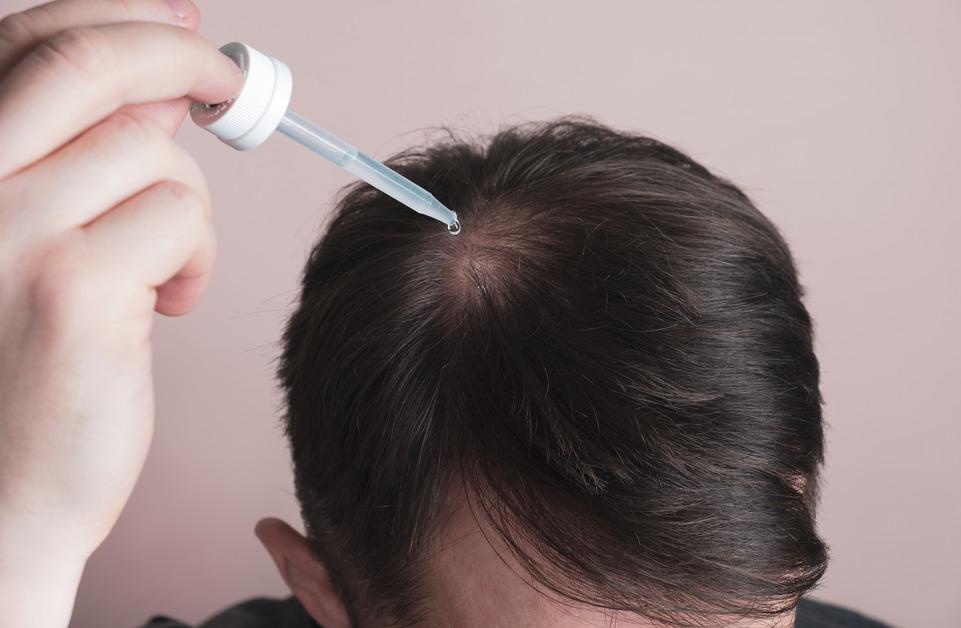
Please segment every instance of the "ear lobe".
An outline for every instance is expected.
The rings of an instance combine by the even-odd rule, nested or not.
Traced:
[[[259,521],[255,528],[255,533],[269,553],[286,584],[311,616],[324,628],[350,628],[350,622],[346,612],[337,595],[323,565],[314,555],[305,537],[284,521],[274,518],[266,518]]]

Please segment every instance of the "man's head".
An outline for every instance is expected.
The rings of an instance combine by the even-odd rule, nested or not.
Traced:
[[[451,140],[393,159],[391,165],[457,212],[464,229],[457,236],[363,184],[349,189],[307,263],[299,306],[288,324],[279,375],[287,399],[286,426],[312,556],[297,568],[296,538],[274,526],[261,529],[289,582],[299,577],[320,583],[313,592],[295,591],[320,621],[358,625],[589,625],[596,620],[717,625],[720,619],[783,617],[824,572],[827,552],[814,527],[817,474],[823,447],[818,362],[812,350],[812,327],[790,252],[775,228],[739,190],[670,146],[576,118],[506,129],[482,144]]]

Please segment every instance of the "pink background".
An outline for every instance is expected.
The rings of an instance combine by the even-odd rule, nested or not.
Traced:
[[[834,558],[818,597],[855,606],[900,626],[955,627],[961,625],[961,494],[959,487],[961,293],[958,289],[961,177],[961,6],[955,1],[875,2],[580,2],[553,0],[338,2],[203,0],[204,33],[219,44],[240,38],[289,62],[295,73],[294,107],[379,158],[424,137],[417,131],[440,123],[484,132],[502,123],[580,112],[667,140],[741,185],[782,229],[797,256],[816,328],[829,430],[829,455],[820,521]],[[72,627],[133,626],[159,611],[193,622],[248,595],[284,593],[284,586],[251,532],[258,516],[274,514],[298,521],[272,377],[279,332],[294,296],[302,263],[334,193],[349,177],[281,137],[248,154],[235,153],[191,126],[179,136],[206,169],[215,199],[221,247],[219,270],[206,301],[187,319],[156,321],[158,420],[154,446],[140,483],[114,533],[88,564]],[[17,10],[32,2],[4,0],[3,9]]]

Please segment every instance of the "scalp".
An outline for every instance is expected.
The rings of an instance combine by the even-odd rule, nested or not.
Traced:
[[[823,573],[827,551],[814,530],[813,507],[822,442],[817,360],[813,353],[811,327],[790,253],[776,229],[737,188],[663,143],[577,118],[507,129],[484,141],[454,139],[402,155],[388,163],[458,213],[463,229],[457,237],[365,186],[351,188],[307,265],[301,302],[288,327],[281,369],[299,495],[316,545],[343,565],[345,587],[364,588],[398,615],[415,613],[421,591],[422,557],[442,523],[452,491],[469,490],[478,516],[489,523],[538,583],[574,601],[673,621],[692,613],[771,614],[788,609]]]

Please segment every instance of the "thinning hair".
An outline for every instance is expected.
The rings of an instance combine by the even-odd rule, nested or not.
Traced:
[[[540,585],[572,601],[679,625],[717,616],[760,617],[786,612],[821,578],[828,554],[815,529],[816,476],[823,457],[822,404],[811,322],[790,250],[776,228],[739,189],[668,145],[580,117],[513,126],[481,140],[450,138],[394,157],[389,164],[457,212],[464,229],[456,236],[366,185],[349,187],[306,264],[300,301],[287,326],[279,369],[297,491],[312,548],[326,564],[356,626],[416,623],[423,619],[425,552],[446,520],[452,495],[466,495],[475,515],[486,520]]]

